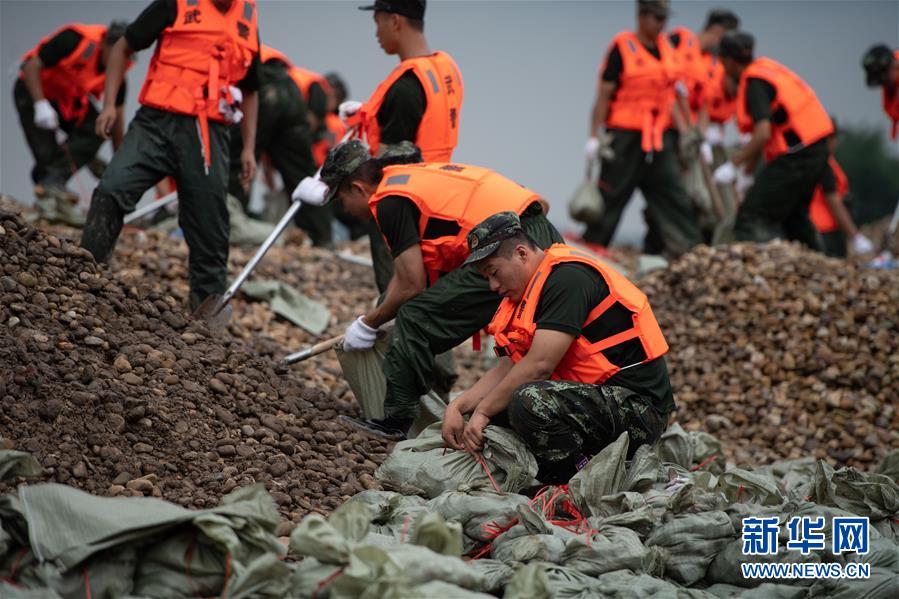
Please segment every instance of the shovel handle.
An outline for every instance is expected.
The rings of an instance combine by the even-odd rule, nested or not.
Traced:
[[[282,359],[282,364],[287,365],[291,365],[321,354],[326,352],[343,342],[344,335],[339,335],[289,355]]]
[[[176,190],[156,200],[126,216],[123,220],[123,224],[127,225],[147,215],[155,212],[178,199]]]

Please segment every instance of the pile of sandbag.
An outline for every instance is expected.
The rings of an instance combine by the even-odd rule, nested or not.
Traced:
[[[326,519],[319,515],[308,515],[292,533],[291,550],[304,558],[294,572],[292,590],[301,597],[453,596],[458,597],[502,596],[511,599],[562,597],[896,597],[899,585],[899,450],[889,454],[876,474],[848,468],[835,469],[811,458],[776,463],[754,470],[726,465],[718,440],[708,434],[687,432],[675,424],[655,447],[643,446],[627,461],[629,440],[626,433],[596,456],[564,487],[545,487],[533,497],[517,494],[533,484],[532,457],[509,430],[489,429],[483,458],[443,448],[436,427],[426,429],[420,438],[399,443],[375,475],[389,491],[368,490],[354,497]],[[872,574],[866,579],[746,579],[740,567],[745,562],[771,563],[870,564]],[[870,519],[870,551],[865,555],[831,552],[831,523],[835,516],[862,516]],[[776,516],[780,527],[779,549],[775,555],[743,556],[742,518]],[[787,549],[787,523],[795,516],[824,517],[828,549],[806,553]]]

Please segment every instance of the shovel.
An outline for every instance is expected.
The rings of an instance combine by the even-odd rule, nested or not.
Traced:
[[[285,366],[289,366],[295,364],[326,352],[342,343],[344,336],[340,335],[316,344],[307,348],[291,354],[285,357],[281,360],[280,365]]]
[[[225,309],[238,290],[280,235],[287,227],[302,205],[302,201],[298,198],[292,202],[288,209],[255,254],[222,296],[208,296],[193,314],[195,318],[206,320],[212,331],[222,331],[230,319],[231,311]],[[351,127],[342,138],[341,143],[351,137],[356,129]],[[320,176],[321,170],[320,167],[314,177]]]
[[[230,318],[231,311],[229,305],[232,298],[280,235],[287,227],[303,203],[298,199],[292,203],[275,227],[237,277],[231,284],[222,296],[214,295],[207,297],[194,313],[194,317],[207,321],[211,330],[222,331]]]
[[[157,200],[150,203],[142,208],[134,211],[125,217],[123,221],[123,225],[127,225],[157,211],[178,199],[177,193],[176,191],[168,194]]]

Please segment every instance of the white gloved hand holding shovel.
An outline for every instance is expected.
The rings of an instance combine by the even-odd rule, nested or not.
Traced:
[[[370,349],[374,345],[377,335],[377,329],[371,327],[364,322],[364,317],[360,316],[347,328],[344,335],[343,346],[344,351],[356,351]]]
[[[341,103],[338,107],[338,115],[341,120],[345,122],[352,116],[356,114],[362,106],[362,102],[352,100],[348,100]]]
[[[316,177],[305,177],[297,186],[290,197],[294,201],[300,200],[302,203],[314,206],[321,206],[325,204],[329,186]]]

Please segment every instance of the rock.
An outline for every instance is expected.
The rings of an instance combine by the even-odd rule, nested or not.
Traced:
[[[37,279],[31,274],[27,272],[21,272],[17,275],[16,279],[19,283],[26,287],[34,287],[37,283]]]
[[[120,373],[124,373],[131,372],[132,367],[126,356],[121,354],[116,357],[113,364],[116,370]]]
[[[138,386],[143,384],[143,379],[137,375],[131,372],[127,372],[121,376],[121,380],[130,385]]]
[[[130,481],[126,484],[126,488],[135,491],[145,494],[152,492],[154,486],[152,482],[145,478],[138,478]]]
[[[219,447],[216,450],[219,455],[224,458],[227,457],[231,457],[235,455],[236,451],[235,446],[231,444],[227,444]]]
[[[102,346],[104,342],[101,338],[94,336],[88,336],[83,339],[83,343],[88,346],[93,347]]]
[[[212,378],[209,382],[209,387],[214,391],[219,394],[224,395],[228,395],[228,389],[220,380],[216,378]]]

